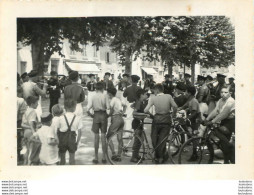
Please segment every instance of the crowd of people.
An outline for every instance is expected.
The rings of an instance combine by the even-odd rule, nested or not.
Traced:
[[[161,83],[156,83],[153,79],[153,75],[148,75],[142,87],[139,76],[124,74],[118,77],[118,81],[110,80],[111,74],[106,72],[103,80],[99,80],[94,74],[89,74],[89,81],[85,82],[81,82],[79,72],[70,70],[68,78],[64,82],[59,81],[57,72],[52,71],[50,78],[42,82],[37,72],[33,70],[29,73],[25,73],[17,76],[17,95],[18,161],[22,161],[24,165],[66,165],[66,152],[69,151],[69,164],[75,165],[75,153],[80,142],[82,129],[86,128],[82,122],[82,118],[84,114],[83,102],[87,97],[87,114],[93,118],[93,121],[91,130],[94,134],[94,156],[93,163],[97,165],[101,159],[102,164],[107,164],[106,151],[107,139],[114,133],[123,129],[136,131],[140,136],[143,128],[140,124],[140,120],[134,117],[136,113],[146,113],[152,118],[153,122],[151,133],[152,144],[154,148],[160,143],[169,132],[172,119],[176,116],[177,112],[183,110],[187,113],[186,116],[191,122],[188,127],[193,135],[200,134],[204,125],[216,123],[221,123],[220,127],[215,134],[220,140],[224,157],[224,163],[234,163],[234,146],[230,143],[230,139],[235,130],[235,86],[233,77],[228,78],[229,82],[225,81],[225,75],[221,74],[217,74],[217,78],[206,76],[198,75],[195,85],[192,84],[190,74],[185,74],[182,80],[174,80],[170,75],[165,75],[165,80]],[[162,143],[155,151],[154,162],[157,164],[162,164],[166,162],[165,151],[166,143]],[[138,141],[134,141],[131,162],[138,162],[140,157],[138,152],[141,144]],[[49,94],[49,112],[42,112],[41,105],[41,98],[47,94]],[[121,160],[121,154],[115,152],[112,159],[117,161]],[[64,105],[59,104],[59,100],[61,96],[61,90],[64,94]],[[100,142],[102,147],[102,155],[100,158],[98,153]],[[194,151],[189,161],[195,160],[197,157]]]

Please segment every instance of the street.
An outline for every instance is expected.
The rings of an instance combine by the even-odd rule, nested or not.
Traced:
[[[86,98],[84,103],[83,104],[84,115],[83,116],[83,126],[81,140],[79,144],[78,149],[75,155],[76,163],[76,165],[93,165],[92,161],[94,157],[94,144],[93,146],[94,140],[94,136],[92,130],[91,132],[92,122],[92,118],[87,115],[86,108],[87,102],[87,98]],[[49,106],[49,99],[47,98],[42,98],[42,111],[44,112],[48,112]],[[151,130],[151,125],[145,125],[145,130],[148,140],[150,147],[152,147],[150,136]],[[102,157],[102,153],[101,144],[100,142],[99,155],[99,161],[98,165],[102,165],[101,159]],[[215,164],[219,164],[223,163],[223,160],[219,158],[220,159],[215,159],[214,162]],[[149,164],[153,164],[151,160],[146,160],[142,162],[142,165]],[[132,164],[132,163],[128,161],[123,159],[124,160],[120,163],[123,164]],[[59,104],[63,105],[63,93],[62,96],[59,100]],[[215,151],[216,154],[219,154],[216,156],[221,156],[221,151]],[[176,163],[177,161],[177,155],[174,159]],[[67,165],[68,163],[68,151],[67,153]],[[170,164],[172,163],[168,160],[169,161],[165,164]],[[107,164],[111,164],[108,161]],[[109,122],[108,127],[110,124]]]

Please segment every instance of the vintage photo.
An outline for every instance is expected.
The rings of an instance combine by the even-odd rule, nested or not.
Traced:
[[[235,31],[234,18],[222,15],[215,16],[166,16],[118,17],[27,18],[17,17],[17,166],[41,165],[119,165],[184,164],[235,164],[235,99],[237,98],[235,90]]]

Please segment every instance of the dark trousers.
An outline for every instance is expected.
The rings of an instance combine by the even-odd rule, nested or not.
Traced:
[[[152,141],[153,148],[155,149],[155,158],[159,159],[160,158],[164,158],[164,157],[166,150],[166,137],[168,136],[170,129],[170,125],[165,125],[153,124],[152,127],[151,137]],[[162,140],[163,141],[163,144],[162,142],[161,144]]]
[[[132,122],[132,129],[134,129],[136,135],[138,135],[142,140],[143,138],[142,134],[143,126],[140,126],[140,122],[142,122],[138,119],[136,119],[134,118]],[[142,143],[141,142],[138,138],[135,137],[134,140],[133,146],[132,148],[133,152],[132,157],[134,158],[138,158],[139,156],[139,151]]]
[[[59,100],[59,98],[57,97],[50,97],[50,103],[49,110],[50,114],[52,111],[52,107],[57,104],[58,104]]]
[[[221,127],[215,131],[216,135],[220,140],[220,144],[224,157],[224,163],[228,163],[230,159],[231,163],[235,163],[235,150],[234,146],[230,143],[230,139],[232,135],[232,134],[235,130],[235,119],[226,119],[222,121],[221,122]]]
[[[17,152],[18,162],[22,160],[22,154],[21,156],[20,152],[22,149],[22,142],[24,131],[23,129],[17,129]],[[20,121],[17,121],[17,128],[21,128],[21,126],[22,120],[18,120]]]

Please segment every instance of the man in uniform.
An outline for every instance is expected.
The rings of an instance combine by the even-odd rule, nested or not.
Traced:
[[[173,92],[174,88],[172,78],[171,80],[169,76],[167,73],[164,77],[165,79],[166,80],[162,82],[164,89],[164,94],[171,94],[169,95],[173,96]]]
[[[77,102],[76,109],[74,113],[78,116],[82,117],[83,116],[83,112],[82,103],[83,102],[85,98],[85,94],[83,89],[81,85],[81,84],[78,83],[79,77],[79,75],[77,71],[72,71],[69,75],[69,79],[70,79],[72,83],[71,84],[66,86],[64,92],[64,98],[67,99],[72,99],[76,101]]]
[[[137,99],[136,91],[137,93],[138,89],[140,89],[142,88],[138,86],[138,83],[140,79],[140,77],[136,75],[131,75],[132,85],[127,87],[124,91],[123,96],[123,97],[127,98],[126,105],[126,112],[125,112],[127,116],[126,115],[125,125],[125,129],[130,129],[132,128],[131,124],[133,119],[133,117],[132,115],[134,110],[133,109],[131,106]]]
[[[106,72],[104,76],[103,84],[104,86],[104,90],[105,94],[107,90],[109,88],[114,88],[114,85],[112,81],[110,80],[109,79],[111,75],[109,72]]]
[[[94,74],[90,74],[89,76],[90,80],[87,84],[86,87],[87,85],[88,93],[88,103],[87,107],[90,107],[92,103],[92,100],[96,92],[96,87],[95,76]]]
[[[122,75],[123,77],[118,84],[118,91],[116,96],[122,101],[125,101],[123,95],[124,90],[130,85],[131,85],[129,82],[129,75],[125,73],[125,74]]]
[[[215,101],[217,102],[221,97],[220,92],[222,88],[222,87],[226,86],[225,79],[226,76],[222,74],[218,73],[217,75],[217,79],[218,83],[214,90]]]
[[[184,76],[184,82],[187,88],[191,86],[192,86],[191,80],[190,82],[191,75],[187,73],[185,73]]]
[[[175,89],[174,94],[174,100],[178,107],[182,107],[188,100],[189,99],[185,96],[186,86],[183,82],[178,82]]]
[[[49,94],[50,102],[49,111],[51,112],[52,107],[56,104],[58,104],[59,99],[61,95],[60,91],[60,87],[58,79],[58,75],[56,71],[51,71],[50,76],[51,74],[51,78],[48,80],[49,90]]]
[[[153,75],[149,75],[151,74],[147,75],[148,77],[145,82],[144,85],[144,90],[149,91],[152,87],[153,85],[154,87],[155,81],[153,81]]]
[[[154,90],[155,96],[154,96],[149,99],[148,104],[144,110],[145,113],[149,113],[150,108],[153,106],[155,107],[155,113],[152,128],[151,136],[153,147],[156,148],[155,153],[155,163],[159,164],[163,164],[166,160],[165,152],[166,148],[166,140],[162,143],[163,139],[169,134],[171,123],[171,116],[170,112],[172,107],[174,112],[173,115],[175,116],[177,110],[177,106],[173,99],[171,95],[163,93],[164,89],[162,84],[156,84],[154,88]]]
[[[235,80],[233,76],[231,76],[227,79],[229,80],[229,84],[228,84],[230,92],[231,92],[231,97],[235,99],[235,85],[234,80]]]

